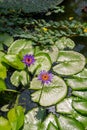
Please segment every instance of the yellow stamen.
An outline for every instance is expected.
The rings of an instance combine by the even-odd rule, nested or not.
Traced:
[[[41,28],[45,31],[49,30],[45,27]]]

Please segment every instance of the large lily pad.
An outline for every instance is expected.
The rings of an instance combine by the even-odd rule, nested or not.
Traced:
[[[77,73],[81,71],[84,67],[86,63],[85,57],[81,54],[77,52],[73,51],[60,51],[59,56],[57,62],[58,60],[58,64],[57,65],[53,67],[53,70],[57,73],[63,75],[72,75]]]
[[[30,86],[30,88],[35,89],[35,87],[39,90],[35,92],[30,96],[32,96],[32,100],[39,103],[40,105],[44,106],[48,106],[53,105],[60,101],[66,96],[67,92],[67,87],[65,83],[60,77],[53,75],[53,79],[51,83],[48,85],[42,85],[42,83],[40,88],[40,82],[38,87],[38,78],[36,82],[36,79],[33,80]],[[34,82],[36,83],[34,87],[34,85],[33,81]]]

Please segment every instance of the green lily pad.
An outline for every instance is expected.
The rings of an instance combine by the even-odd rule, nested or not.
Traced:
[[[69,38],[63,37],[59,40],[55,42],[57,43],[55,43],[60,50],[62,50],[66,48],[68,48],[72,49],[76,46],[75,45],[74,41]]]
[[[17,40],[12,43],[8,50],[8,54],[14,54],[12,55],[16,54],[20,54],[18,55],[22,58],[24,55],[29,54],[33,54],[34,52],[33,46],[32,45],[32,41],[23,39],[19,39],[21,40]]]
[[[25,117],[23,130],[29,130],[27,129],[32,130],[37,130],[41,129],[42,130],[43,129],[43,125],[41,124],[44,117],[45,112],[46,111],[41,108],[34,108],[26,114]]]
[[[44,125],[44,129],[43,130],[51,130],[52,129],[52,130],[56,130],[56,129],[52,129],[52,128],[57,128],[57,130],[58,130],[58,122],[57,122],[57,117],[54,114],[51,113],[46,117],[46,119],[44,120],[43,125]],[[53,126],[51,127],[51,125]],[[49,129],[51,127],[51,129]],[[52,124],[49,124],[52,123]]]
[[[64,116],[61,115],[58,119],[58,122],[60,130],[84,130],[84,128],[82,124],[80,122],[73,118]]]
[[[69,87],[70,86],[73,90],[87,90],[87,80],[86,79],[78,78],[74,78],[76,79],[73,78],[71,79],[67,79],[67,83]]]
[[[14,68],[20,70],[24,69],[25,67],[24,63],[22,63],[22,62],[17,55],[5,55],[3,59],[3,63],[4,62]]]
[[[20,83],[24,86],[28,85],[29,81],[29,76],[26,71],[22,70],[23,71],[16,71],[12,74],[11,78],[11,82],[14,86],[18,87],[20,84]]]
[[[2,117],[0,117],[0,130],[11,130],[11,127],[9,122],[6,118]]]
[[[61,114],[72,114],[73,112],[72,103],[72,99],[74,98],[69,97],[71,98],[66,98],[62,101],[57,104],[56,107],[56,111]]]
[[[82,78],[87,79],[87,69],[85,67],[81,72],[75,75],[73,75],[73,77],[78,78]]]
[[[73,107],[75,110],[83,115],[87,115],[87,101],[85,100],[77,100],[72,102]]]
[[[42,52],[38,53],[35,57],[35,61],[36,60],[33,66],[32,64],[28,69],[31,73],[34,73],[35,70],[37,75],[38,74],[39,74],[41,70],[46,70],[46,71],[50,70],[52,62],[51,64],[51,60],[50,57],[47,53]]]
[[[83,99],[87,100],[87,91],[72,91],[72,93],[73,95]]]
[[[44,106],[48,106],[53,105],[60,101],[66,96],[67,92],[67,87],[65,83],[60,77],[53,75],[53,79],[51,83],[47,85],[43,85],[42,87],[38,86],[38,84],[35,84],[36,88],[38,89],[39,89],[39,90],[35,92],[30,96],[32,96],[32,100],[35,102],[39,102],[40,105]],[[33,85],[33,83],[31,83],[30,88],[35,89],[35,87],[31,86]],[[33,82],[35,80],[31,81]],[[40,86],[40,83],[39,84]]]
[[[75,113],[73,116],[74,118],[83,124],[85,130],[87,129],[87,116],[84,116],[76,112]]]
[[[42,50],[41,50],[37,47],[35,50],[35,54],[39,54],[37,53],[42,52],[48,53],[51,59],[52,63],[55,62],[56,62],[56,61],[58,57],[59,50],[58,50],[57,46],[53,45],[55,46],[50,46],[49,48]]]
[[[57,73],[63,75],[72,75],[77,73],[81,71],[82,71],[82,70],[84,67],[86,63],[85,57],[81,54],[77,52],[73,51],[60,51],[59,56],[57,62],[58,60],[58,64],[57,65],[53,67],[53,70]]]

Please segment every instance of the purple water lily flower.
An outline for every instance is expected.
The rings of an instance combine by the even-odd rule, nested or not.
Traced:
[[[41,71],[38,77],[38,81],[39,80],[44,84],[50,84],[48,83],[52,82],[53,75],[52,74],[52,73],[47,72],[44,70],[42,71]]]
[[[23,58],[22,62],[26,64],[27,66],[31,66],[30,65],[34,64],[35,60],[34,56],[30,54],[26,54]]]

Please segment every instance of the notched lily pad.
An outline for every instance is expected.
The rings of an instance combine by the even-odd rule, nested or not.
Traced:
[[[32,65],[27,69],[32,73],[34,73],[36,70],[36,74],[39,74],[41,70],[46,70],[46,71],[50,70],[52,62],[51,64],[51,60],[50,57],[47,53],[42,52],[38,53],[35,57],[35,61],[34,65]]]
[[[24,86],[26,86],[29,82],[29,76],[27,72],[23,70],[21,71],[16,71],[12,74],[11,78],[11,82],[14,86],[18,87],[20,84],[20,83]]]
[[[66,96],[67,92],[67,87],[64,81],[60,77],[53,75],[53,79],[51,83],[47,85],[42,85],[42,83],[40,87],[40,82],[38,87],[38,83],[39,82],[41,81],[38,81],[36,85],[35,83],[35,87],[34,85],[33,87],[34,83],[32,83],[36,81],[36,77],[35,80],[33,80],[30,86],[30,88],[35,89],[36,86],[37,89],[39,89],[30,96],[32,96],[32,100],[35,102],[37,102],[41,105],[44,106],[48,106],[53,105],[60,101]]]
[[[77,73],[81,71],[82,71],[82,70],[84,67],[86,63],[86,61],[85,57],[81,54],[77,52],[73,51],[60,51],[59,56],[57,62],[59,63],[57,65],[53,67],[53,70],[57,73],[61,75],[72,75]]]

